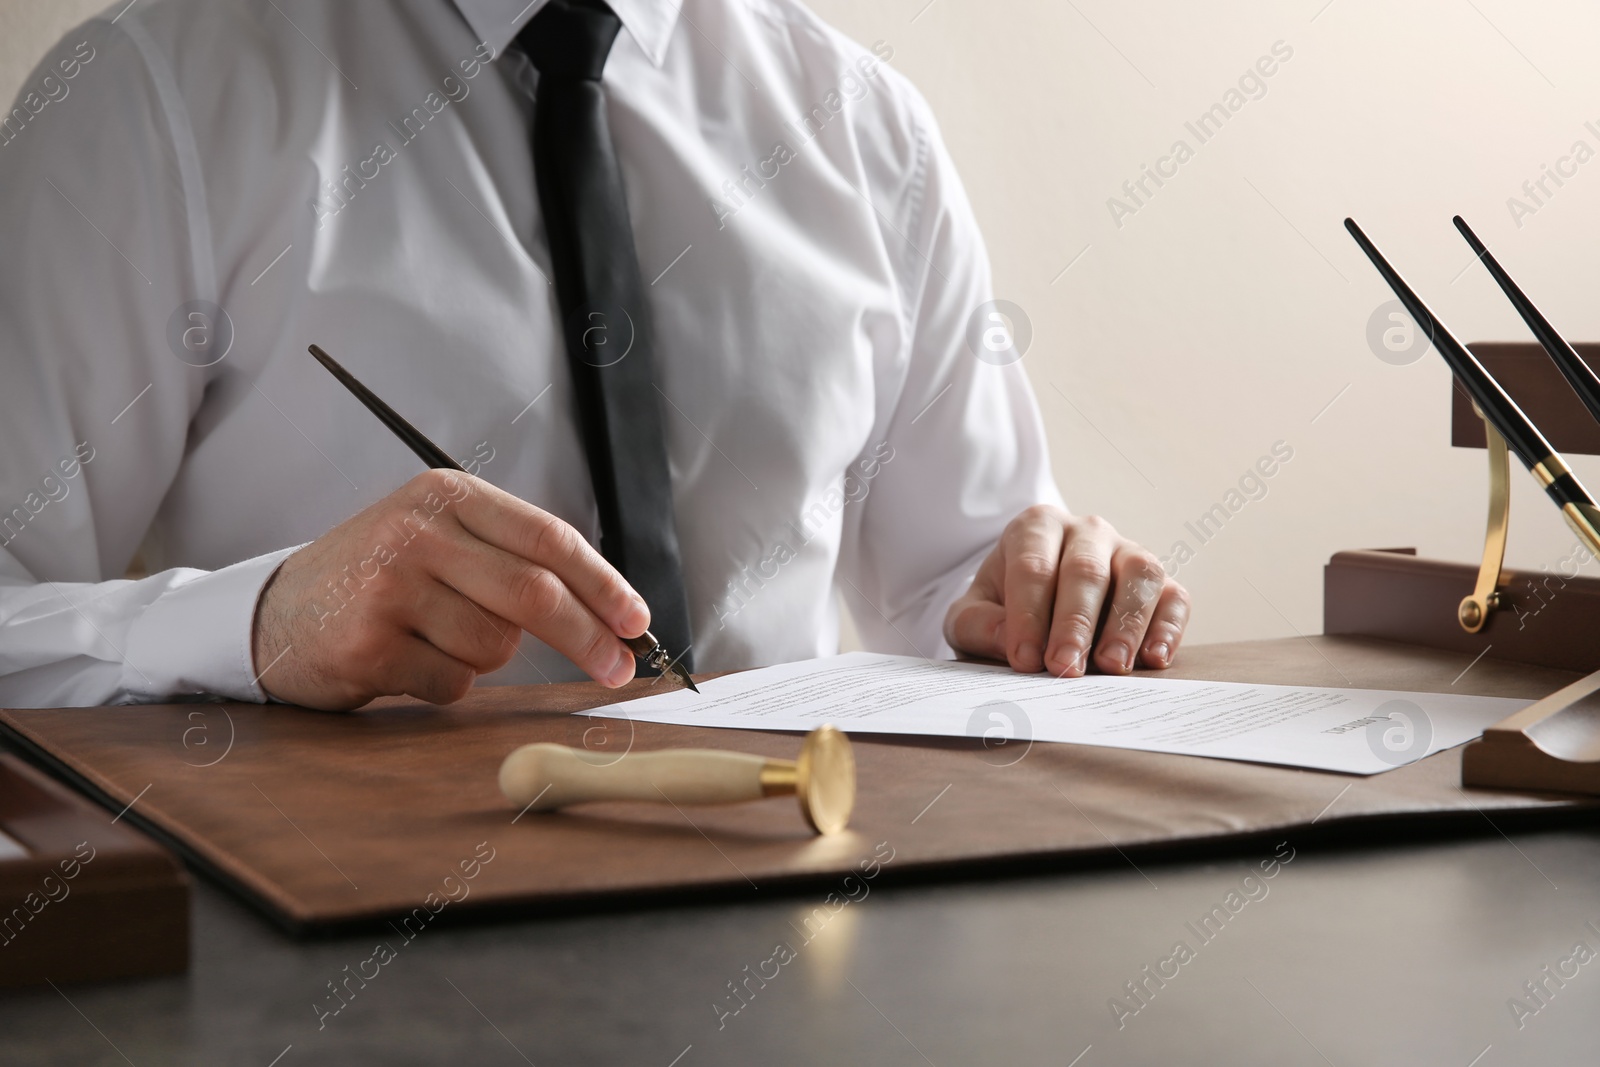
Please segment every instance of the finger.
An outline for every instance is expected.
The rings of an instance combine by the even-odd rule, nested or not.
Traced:
[[[461,661],[480,674],[489,673],[505,665],[514,655],[522,632],[519,626],[487,611],[453,588],[424,576],[409,618],[413,632],[449,656]]]
[[[967,592],[954,602],[946,615],[945,638],[954,650],[974,656],[1005,661],[1004,630],[1005,613],[1001,601],[1001,591],[1004,575],[1004,565],[1001,551],[996,547],[981,564]]]
[[[615,688],[634,678],[635,658],[613,630],[576,596],[555,571],[494,547],[459,529],[454,535],[445,535],[452,543],[429,555],[429,565],[434,576],[492,614],[509,621],[551,646],[596,680]]]
[[[1125,674],[1133,669],[1136,651],[1141,647],[1158,602],[1164,590],[1165,574],[1158,560],[1149,551],[1124,540],[1112,557],[1113,584],[1110,593],[1111,600],[1095,651],[1095,664],[1106,673]]]
[[[1087,669],[1088,655],[1111,578],[1111,561],[1118,539],[1114,529],[1102,519],[1092,516],[1073,522],[1062,551],[1047,653],[1047,667],[1054,674],[1064,677],[1080,677]]]
[[[450,704],[464,697],[475,682],[477,674],[469,665],[448,655],[425,640],[410,634],[396,634],[367,664],[373,676],[381,681],[376,691],[381,694],[405,694],[433,704]]]
[[[1005,609],[1000,603],[969,593],[954,603],[948,617],[946,640],[956,651],[980,658],[1005,661],[1007,657],[1004,640],[1005,626]]]
[[[1060,517],[1030,510],[1008,527],[1001,540],[1005,561],[1003,601],[1004,605],[1006,657],[1014,670],[1031,673],[1042,670],[1060,564],[1066,533]]]
[[[1170,578],[1165,581],[1163,591],[1156,607],[1140,653],[1141,665],[1162,669],[1171,665],[1186,628],[1190,613],[1190,606],[1187,590]]]
[[[636,591],[572,526],[522,500],[479,479],[470,479],[470,490],[455,510],[460,526],[481,541],[554,572],[589,611],[622,637],[641,635],[649,624],[650,610]],[[467,479],[471,476],[452,474],[456,479]]]

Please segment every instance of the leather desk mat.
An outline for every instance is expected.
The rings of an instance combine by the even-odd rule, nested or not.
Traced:
[[[794,758],[799,736],[588,719],[567,714],[643,691],[648,680],[616,693],[588,684],[481,689],[447,709],[394,698],[353,713],[319,713],[281,706],[198,704],[0,712],[6,740],[115,811],[155,835],[292,933],[303,934],[409,916],[521,915],[712,896],[735,900],[754,889],[860,891],[842,881],[864,862],[893,856],[877,875],[976,874],[1136,861],[1167,851],[1226,851],[1329,833],[1359,843],[1389,842],[1402,832],[1478,831],[1593,816],[1599,800],[1460,789],[1460,748],[1372,777],[1067,744],[985,749],[978,739],[855,735],[859,798],[850,831],[827,839],[810,834],[792,797],[701,809],[617,803],[521,817],[497,790],[497,767],[511,749],[537,739],[615,751],[694,745]],[[1537,699],[1576,677],[1566,672],[1360,638],[1318,637],[1185,647],[1171,677],[1440,691]]]

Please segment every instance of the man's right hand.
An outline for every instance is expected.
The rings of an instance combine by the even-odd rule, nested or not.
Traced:
[[[276,700],[322,709],[353,709],[380,695],[406,694],[441,705],[463,698],[479,675],[504,666],[516,652],[522,630],[535,635],[606,686],[620,686],[633,678],[635,658],[620,638],[637,636],[649,626],[649,609],[618,572],[569,524],[481,480],[447,470],[430,470],[288,557],[269,581],[258,602],[251,645],[262,688]]]

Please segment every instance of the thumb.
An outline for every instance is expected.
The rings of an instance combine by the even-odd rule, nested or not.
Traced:
[[[978,657],[1003,661],[1007,659],[1004,640],[1005,626],[1005,611],[1003,605],[974,591],[970,591],[953,603],[946,619],[946,640],[956,651]]]

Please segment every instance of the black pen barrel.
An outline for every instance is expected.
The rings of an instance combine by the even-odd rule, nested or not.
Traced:
[[[313,344],[308,347],[309,352],[382,422],[431,468],[453,470],[465,473],[465,468],[401,416],[317,345]]]
[[[1344,225],[1418,325],[1426,331],[1434,347],[1445,360],[1467,393],[1495,426],[1524,465],[1531,469],[1554,451],[1541,433],[1471,353],[1453,337],[1370,241],[1353,219],[1347,218]]]
[[[1467,393],[1561,511],[1566,523],[1592,551],[1600,552],[1600,510],[1560,456],[1492,376],[1461,343],[1455,339],[1397,273],[1351,218],[1347,218],[1344,225],[1421,328],[1427,329],[1432,342]]]
[[[1513,280],[1460,215],[1453,217],[1454,224],[1510,301],[1595,419],[1600,422],[1600,378],[1557,331]]]

